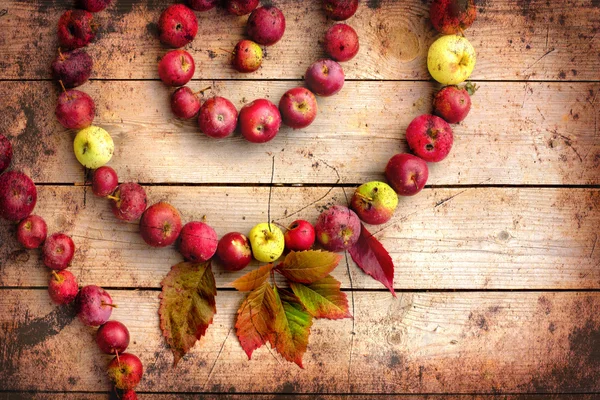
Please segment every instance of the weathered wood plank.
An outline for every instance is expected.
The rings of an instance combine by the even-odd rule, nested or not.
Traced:
[[[371,400],[393,400],[398,399],[398,395],[373,394],[366,395],[344,394],[331,395],[278,393],[272,394],[187,394],[180,393],[174,394],[159,394],[138,392],[138,396],[146,400],[242,400],[250,398],[257,400],[280,400],[284,399],[293,400]],[[0,400],[55,400],[58,396],[65,400],[106,400],[106,393],[100,393],[94,394],[78,392],[74,392],[29,393],[25,392],[14,392],[10,393],[0,394]],[[469,395],[441,394],[433,395],[429,394],[421,395],[402,395],[402,400],[537,400],[541,396],[532,394],[494,395]],[[598,396],[593,394],[544,394],[544,400],[593,400]]]
[[[497,393],[596,392],[600,390],[600,358],[598,354],[600,335],[600,293],[405,293],[396,300],[386,293],[354,292],[354,321],[317,321],[313,328],[303,370],[284,362],[265,348],[258,350],[251,362],[247,360],[232,329],[234,313],[243,296],[235,292],[222,292],[217,297],[218,313],[206,336],[175,369],[171,369],[172,355],[165,347],[158,328],[158,293],[154,291],[114,291],[110,292],[118,306],[112,316],[129,326],[133,341],[129,350],[140,356],[146,368],[146,375],[139,388],[142,392],[229,392],[348,393]],[[44,290],[3,290],[0,299],[0,364],[0,378],[7,390],[54,390],[101,391],[109,389],[104,370],[109,357],[100,354],[93,341],[93,330],[82,325],[68,314],[51,305]],[[47,368],[39,369],[40,362]]]
[[[401,289],[446,289],[600,288],[600,246],[598,238],[600,190],[572,189],[519,189],[473,188],[425,190],[418,196],[402,199],[393,220],[384,226],[370,228],[389,250],[396,266],[395,287]],[[180,261],[181,257],[174,248],[153,249],[145,245],[138,233],[138,225],[117,222],[111,212],[107,201],[95,197],[88,191],[84,207],[84,188],[39,186],[39,203],[36,210],[47,219],[50,232],[65,231],[72,234],[78,249],[72,268],[81,283],[117,287],[156,287],[172,265]],[[184,221],[201,219],[204,215],[220,236],[230,231],[248,232],[254,224],[267,221],[268,187],[149,187],[149,202],[168,200],[181,211]],[[22,251],[14,238],[14,229],[4,221],[0,226],[0,286],[47,286],[48,273],[38,259],[38,253]],[[298,217],[314,221],[325,206],[346,202],[341,188],[329,192],[328,188],[276,188],[272,192],[272,218],[285,226]],[[334,273],[346,288],[350,287],[348,268],[355,288],[383,288],[360,270],[348,256],[349,266],[343,261]],[[228,273],[215,266],[218,286],[225,287],[244,272]]]
[[[473,78],[478,79],[599,80],[597,66],[600,61],[600,39],[596,35],[600,26],[600,8],[594,0],[574,0],[561,2],[505,0],[480,3],[478,20],[466,33],[478,51],[478,63]],[[277,45],[269,48],[263,67],[253,75],[241,75],[229,67],[229,54],[220,49],[231,49],[243,36],[246,17],[236,18],[219,9],[200,15],[199,36],[189,47],[198,65],[196,77],[226,78],[300,78],[310,62],[324,56],[318,42],[332,22],[326,20],[318,1],[305,1],[300,8],[293,0],[281,0],[277,3],[283,10],[288,21],[286,35]],[[419,0],[401,1],[365,1],[354,18],[348,21],[358,32],[361,42],[361,50],[358,56],[346,65],[347,77],[359,79],[429,79],[425,63],[428,46],[437,37],[428,19],[427,3]],[[134,78],[157,79],[156,61],[165,51],[156,37],[156,24],[165,2],[158,1],[120,0],[108,10],[97,15],[101,28],[98,40],[89,47],[96,62],[94,76],[98,78]],[[9,11],[0,21],[0,72],[1,79],[37,79],[49,77],[48,67],[56,52],[57,42],[55,31],[60,14],[72,5],[51,0],[5,0],[2,7]]]
[[[275,183],[335,183],[338,179],[336,167],[342,182],[360,183],[382,178],[385,166],[391,155],[407,150],[404,130],[415,116],[431,111],[431,98],[436,86],[427,82],[348,82],[343,92],[335,98],[319,99],[320,113],[315,123],[304,130],[283,129],[273,142],[261,145],[250,144],[239,135],[218,142],[200,134],[195,121],[181,122],[172,115],[169,104],[169,90],[159,82],[93,82],[82,87],[95,98],[98,106],[96,124],[105,127],[115,138],[116,152],[110,164],[118,171],[122,180],[148,182],[269,183],[271,178],[271,155],[275,156]],[[474,108],[466,121],[455,127],[455,142],[451,155],[439,165],[431,165],[430,184],[600,184],[600,144],[598,133],[600,84],[580,83],[483,83],[473,100]],[[26,171],[38,182],[74,182],[83,180],[83,170],[72,153],[73,133],[65,130],[53,117],[57,91],[51,82],[5,82],[0,87],[0,96],[7,106],[0,117],[0,130],[11,138],[15,147],[15,167]],[[269,82],[268,86],[250,82],[203,81],[192,84],[197,89],[212,85],[214,93],[230,97],[239,108],[253,97],[268,97],[277,102],[282,94],[297,82]]]

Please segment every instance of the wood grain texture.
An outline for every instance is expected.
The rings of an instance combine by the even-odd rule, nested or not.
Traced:
[[[113,318],[128,325],[132,339],[129,351],[140,356],[147,371],[138,389],[143,392],[197,392],[350,393],[496,393],[500,390],[510,393],[544,393],[549,392],[592,393],[600,390],[600,359],[598,355],[600,336],[600,293],[404,293],[396,300],[388,293],[354,292],[354,320],[330,321],[318,320],[313,327],[303,370],[282,360],[266,348],[257,350],[249,362],[232,330],[234,314],[243,297],[238,292],[222,292],[217,297],[217,314],[204,339],[173,370],[170,350],[165,347],[158,328],[158,291],[114,291],[110,293],[119,307],[113,311]],[[3,290],[0,299],[0,382],[9,390],[49,390],[98,391],[109,390],[104,368],[110,357],[100,354],[93,340],[93,329],[84,326],[66,311],[51,304],[45,290]],[[40,362],[47,367],[40,371]]]
[[[408,150],[405,139],[405,129],[415,116],[431,112],[431,99],[436,86],[427,82],[348,82],[339,96],[319,99],[320,114],[314,124],[303,130],[284,128],[272,142],[259,145],[248,143],[239,134],[223,140],[214,140],[200,133],[195,120],[183,122],[174,117],[169,106],[170,90],[159,82],[93,82],[82,86],[96,100],[97,112],[95,124],[106,128],[116,141],[116,152],[110,164],[124,181],[182,183],[269,183],[271,178],[271,156],[275,157],[274,183],[337,183],[339,174],[342,183],[357,183],[384,179],[383,172],[390,156]],[[430,185],[460,184],[560,184],[577,185],[600,184],[600,147],[598,122],[600,118],[600,84],[584,83],[483,83],[473,99],[474,106],[467,120],[454,127],[455,143],[449,157],[439,164],[430,164]],[[15,167],[31,175],[36,182],[75,182],[83,180],[83,169],[72,153],[73,132],[65,130],[54,117],[57,90],[51,82],[5,82],[0,87],[0,97],[5,99],[6,107],[0,118],[0,130],[12,140],[15,148]],[[252,82],[202,81],[193,83],[192,88],[214,87],[207,96],[216,94],[228,97],[240,108],[254,97],[267,97],[277,103],[282,94],[298,82],[269,82],[268,86]]]
[[[478,21],[465,33],[476,48],[478,56],[474,79],[599,80],[597,66],[600,61],[600,38],[596,35],[600,26],[600,7],[595,0],[574,0],[555,2],[540,0],[496,0],[480,2]],[[196,40],[187,47],[198,65],[196,78],[298,79],[303,75],[310,62],[326,56],[318,43],[332,22],[326,19],[317,0],[304,1],[300,7],[294,0],[279,0],[278,4],[286,15],[287,25],[286,34],[278,44],[269,48],[261,69],[252,75],[240,75],[230,67],[228,53],[243,36],[247,17],[233,17],[220,10],[199,14],[199,31]],[[356,15],[347,22],[357,30],[361,43],[361,50],[357,57],[344,65],[349,79],[429,79],[425,61],[428,47],[437,36],[429,21],[427,3],[419,0],[401,1],[364,1]],[[157,79],[156,60],[166,52],[157,39],[157,21],[166,2],[158,1],[120,0],[106,11],[96,15],[101,28],[97,40],[88,48],[96,61],[93,77],[116,79]],[[0,79],[40,79],[49,77],[48,66],[56,53],[57,43],[55,32],[58,18],[72,3],[52,0],[5,0],[2,7],[9,11],[0,21]]]
[[[285,393],[263,394],[213,394],[209,393],[195,394],[160,394],[144,392],[137,392],[140,399],[149,400],[243,400],[247,399],[260,400],[366,400],[395,400],[400,397],[396,394],[392,395],[380,394],[325,394],[297,394]],[[12,392],[10,393],[0,393],[0,400],[56,400],[58,395],[63,400],[107,400],[107,393],[102,393],[93,394],[80,392],[76,393],[68,392],[35,393],[21,392]],[[421,395],[417,394],[411,395],[404,394],[400,399],[405,400],[538,400],[541,396],[532,394],[496,395],[485,395],[429,394]],[[597,396],[593,394],[544,394],[544,400],[594,400]],[[110,400],[119,400],[111,397]]]
[[[399,289],[581,289],[600,288],[600,244],[598,238],[600,189],[511,189],[473,188],[425,190],[418,196],[402,199],[393,219],[386,225],[369,228],[391,253],[396,269],[395,287]],[[84,193],[84,188],[39,186],[39,201],[36,211],[48,221],[49,232],[64,231],[72,235],[78,249],[71,268],[81,284],[96,284],[102,286],[156,288],[172,265],[182,260],[175,248],[153,249],[145,244],[138,233],[138,224],[117,222],[106,200]],[[148,192],[150,204],[165,199],[180,209],[184,221],[199,220],[206,216],[206,222],[215,228],[220,237],[230,231],[248,232],[256,223],[267,221],[268,187],[149,187]],[[22,250],[14,238],[14,227],[4,222],[0,226],[0,286],[47,286],[48,270],[39,262],[39,252]],[[276,188],[272,192],[272,219],[286,225],[299,218],[315,221],[319,213],[327,206],[346,203],[342,189],[312,188]],[[383,289],[381,285],[360,271],[348,256],[349,266],[343,260],[334,272],[345,288],[351,287],[347,271],[351,271],[354,288]],[[247,271],[229,273],[216,266],[217,285],[222,288]]]

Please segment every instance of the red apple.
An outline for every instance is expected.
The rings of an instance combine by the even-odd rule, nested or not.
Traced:
[[[78,316],[81,322],[88,326],[98,326],[103,324],[108,321],[111,315],[113,307],[117,307],[113,303],[110,295],[103,289],[94,285],[83,286],[79,292],[76,299],[76,307]]]
[[[198,123],[201,131],[208,136],[214,138],[224,138],[233,133],[237,125],[238,119],[238,113],[236,108],[228,99],[221,97],[211,97],[202,106],[198,118]]]
[[[458,123],[464,120],[467,116],[471,108],[471,99],[468,90],[465,88],[459,88],[456,86],[447,86],[438,91],[434,98],[433,103],[434,113],[442,118],[449,123]]]
[[[102,166],[94,171],[92,179],[92,190],[95,195],[101,197],[105,197],[113,194],[118,186],[118,177],[116,172],[113,168],[106,166]]]
[[[305,77],[306,84],[311,91],[316,94],[324,97],[333,95],[339,92],[344,85],[345,77],[343,70],[340,64],[332,60],[326,59],[322,59],[312,64],[306,72]]]
[[[128,346],[130,341],[130,335],[126,326],[120,322],[116,321],[108,321],[101,326],[96,333],[96,341],[101,351],[106,354],[124,353]]]
[[[240,110],[238,123],[240,131],[246,140],[255,143],[263,143],[272,140],[277,134],[280,128],[282,122],[280,113],[277,107],[271,101],[264,99],[258,99],[246,105]]]
[[[53,271],[49,281],[48,291],[51,299],[56,303],[62,305],[71,303],[77,296],[79,288],[75,276],[70,272],[66,270],[60,271]]]
[[[0,175],[10,166],[12,159],[13,155],[13,151],[12,146],[10,142],[6,136],[0,134]]]
[[[182,4],[175,4],[166,8],[161,15],[159,19],[158,25],[160,41],[169,46],[175,48],[179,48],[184,46],[193,41],[198,31],[198,22],[195,13],[189,8]]]
[[[398,195],[407,196],[411,196],[416,194],[422,190],[428,179],[428,167],[426,162],[420,158],[407,153],[394,155],[389,161],[385,170],[385,175],[388,182]]]
[[[249,40],[242,40],[237,43],[233,52],[232,66],[239,72],[247,73],[257,71],[260,67],[262,62],[263,54],[262,50],[258,44]]]
[[[323,7],[327,16],[332,19],[336,21],[341,21],[346,20],[351,17],[356,13],[358,6],[358,0],[323,0]]]
[[[202,222],[193,221],[186,224],[182,229],[180,234],[179,251],[186,260],[194,262],[204,262],[210,259],[215,254],[218,243],[218,238],[216,233],[212,227]]]
[[[80,129],[85,128],[91,125],[95,116],[95,104],[92,98],[87,93],[77,90],[70,90],[62,92],[59,96],[55,113],[59,123],[68,129]]]
[[[0,176],[0,217],[15,222],[19,221],[30,215],[35,207],[37,200],[37,191],[34,183],[28,176],[21,172],[15,171],[8,171]]]
[[[443,160],[449,153],[452,147],[453,141],[453,133],[451,128],[447,122],[436,116],[427,114],[416,117],[409,125],[406,132],[406,139],[411,150],[419,157],[428,162],[438,162]]]
[[[49,268],[55,270],[61,270],[66,269],[74,256],[75,246],[70,236],[62,233],[54,233],[45,240],[42,250],[42,256],[44,264]]]
[[[352,59],[359,52],[359,41],[358,36],[355,30],[347,24],[340,23],[334,25],[326,32],[324,40],[324,48],[327,54],[334,60],[342,62]]]
[[[259,4],[259,0],[225,0],[225,7],[230,14],[238,15],[239,16],[251,13]]]
[[[171,108],[173,112],[178,118],[185,119],[190,119],[197,115],[200,109],[201,105],[200,99],[198,97],[189,87],[185,86],[177,89],[171,96]]]
[[[311,124],[316,118],[318,109],[316,99],[313,93],[307,89],[302,87],[299,87],[288,90],[282,97],[279,104],[279,110],[284,124],[295,129],[305,128]]]
[[[327,251],[338,252],[346,250],[353,246],[358,239],[361,231],[361,223],[357,215],[351,210],[343,206],[335,205],[321,213],[315,226],[315,231],[316,237],[319,242]]]
[[[165,247],[174,243],[180,234],[182,227],[181,218],[177,209],[168,203],[164,202],[159,202],[149,207],[143,214],[140,221],[140,233],[145,242],[152,247]]]
[[[247,35],[255,42],[262,45],[269,46],[278,42],[282,37],[285,31],[286,23],[284,15],[279,8],[271,5],[256,8],[251,14],[247,23]]]
[[[207,11],[213,8],[218,4],[220,0],[187,0],[187,2],[190,8],[197,11]]]
[[[122,392],[119,398],[119,400],[138,400],[138,397],[135,391],[131,390],[126,390]]]
[[[433,0],[430,7],[430,18],[433,25],[436,30],[443,34],[456,34],[461,33],[472,25],[476,18],[477,11],[474,0]]]
[[[66,88],[73,88],[81,85],[87,81],[91,75],[93,65],[93,61],[89,54],[82,49],[78,49],[69,52],[59,53],[52,64],[53,77],[58,80],[61,81]]]
[[[46,239],[47,235],[47,225],[42,217],[35,215],[30,215],[21,221],[17,227],[17,239],[21,245],[27,249],[34,249],[39,248]]]
[[[110,4],[112,0],[78,0],[77,2],[78,6],[90,12],[98,12],[103,10]]]
[[[237,232],[226,233],[219,241],[216,254],[221,261],[225,269],[231,271],[236,271],[241,270],[247,266],[252,260],[252,254],[249,241],[247,237],[241,233]]]
[[[74,49],[86,46],[95,38],[97,26],[93,21],[93,16],[90,12],[83,10],[68,10],[63,13],[59,20],[57,33],[60,46],[66,49]]]
[[[160,78],[164,83],[170,86],[182,86],[188,83],[193,77],[195,70],[195,63],[191,55],[187,52],[183,50],[171,50],[161,60],[158,66],[158,70]]]
[[[143,375],[143,365],[137,356],[129,353],[124,353],[112,359],[108,366],[108,374],[111,381],[117,389],[126,390],[133,390],[139,383]]]
[[[302,251],[309,250],[315,242],[315,229],[311,223],[305,220],[297,220],[291,223],[284,235],[285,242],[285,246],[288,250],[297,251]]]
[[[118,219],[125,221],[134,221],[141,217],[146,208],[147,203],[147,199],[145,191],[141,186],[136,183],[122,183],[117,189],[113,195],[109,196],[113,213]]]

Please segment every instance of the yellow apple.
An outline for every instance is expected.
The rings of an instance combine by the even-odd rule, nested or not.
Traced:
[[[265,223],[260,223],[253,227],[249,233],[248,238],[250,241],[253,255],[256,260],[263,262],[272,262],[278,259],[282,254],[284,250],[285,242],[284,236],[281,230],[273,224]]]
[[[114,144],[113,140],[106,130],[95,126],[90,127],[80,130],[76,136],[73,144],[74,152],[78,161],[87,168],[94,169],[99,168],[109,162],[112,157],[114,150]]]
[[[429,71],[433,78],[440,83],[446,85],[455,85],[465,81],[469,78],[475,66],[476,60],[476,54],[474,49],[470,42],[464,37],[456,35],[447,35],[439,38],[429,48],[427,63]]]

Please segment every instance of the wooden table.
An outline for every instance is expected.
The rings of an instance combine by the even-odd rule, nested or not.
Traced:
[[[596,0],[480,0],[478,21],[466,33],[479,54],[473,78],[480,87],[468,120],[455,127],[455,146],[446,161],[431,166],[429,186],[417,197],[403,198],[391,223],[372,229],[391,253],[396,267],[396,299],[349,260],[334,271],[351,301],[354,320],[315,322],[303,370],[262,348],[248,361],[233,331],[234,314],[243,296],[228,285],[243,273],[215,272],[219,289],[216,319],[203,340],[172,370],[172,356],[159,332],[157,309],[161,278],[181,259],[174,248],[152,250],[141,241],[136,223],[117,223],[106,201],[97,198],[83,185],[84,172],[71,152],[74,133],[61,128],[53,114],[59,88],[50,80],[49,65],[58,48],[55,31],[58,18],[73,2],[49,0],[3,0],[0,8],[8,11],[0,19],[0,131],[11,139],[15,148],[14,167],[30,174],[38,185],[39,201],[35,212],[47,219],[50,232],[64,231],[72,235],[78,248],[72,268],[81,285],[94,284],[107,288],[118,305],[112,316],[128,325],[132,336],[130,350],[141,358],[147,371],[139,388],[143,399],[214,398],[242,398],[239,393],[262,399],[307,398],[296,394],[326,393],[325,399],[398,398],[398,394],[462,399],[541,398],[526,394],[567,393],[556,398],[597,398],[600,394],[600,132],[600,3]],[[92,95],[98,106],[96,123],[111,132],[117,148],[111,164],[123,180],[143,183],[152,202],[167,200],[178,207],[186,221],[204,217],[222,235],[232,230],[246,232],[256,223],[266,221],[272,156],[275,164],[271,217],[284,225],[299,217],[314,220],[325,206],[346,201],[343,194],[362,182],[381,178],[387,159],[407,149],[404,130],[413,117],[430,111],[432,94],[439,86],[431,81],[425,65],[427,49],[436,36],[428,20],[428,1],[362,1],[358,13],[349,22],[360,33],[361,53],[344,66],[348,80],[339,96],[319,99],[320,114],[314,124],[303,130],[282,129],[276,139],[265,145],[251,145],[238,136],[217,142],[200,135],[195,123],[175,120],[167,104],[170,91],[157,78],[156,61],[165,51],[156,38],[157,21],[165,1],[118,0],[110,9],[97,15],[101,31],[89,50],[95,61],[93,79],[81,88]],[[39,260],[39,253],[22,251],[14,237],[15,227],[3,221],[0,225],[0,399],[105,399],[110,386],[104,372],[108,357],[101,354],[93,342],[93,329],[84,326],[67,311],[52,304],[46,291],[48,272]],[[199,15],[200,27],[197,39],[188,47],[198,64],[192,87],[228,97],[239,107],[254,98],[265,97],[277,102],[286,89],[299,85],[309,63],[324,55],[317,43],[330,23],[323,15],[318,0],[277,0],[289,23],[283,41],[269,48],[262,68],[254,74],[240,75],[229,68],[227,52],[242,37],[246,18],[234,18],[217,9]]]

